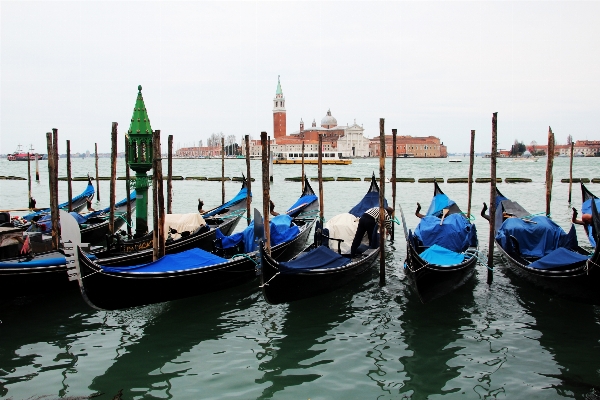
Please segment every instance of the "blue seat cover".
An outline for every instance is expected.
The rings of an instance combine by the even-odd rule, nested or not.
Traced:
[[[543,270],[558,269],[565,270],[577,267],[588,260],[589,257],[569,250],[563,247],[560,247],[534,262],[528,265],[529,267]]]
[[[457,265],[463,262],[465,257],[464,254],[458,253],[438,245],[434,244],[426,250],[418,255],[423,259],[429,263],[438,265],[443,266]]]
[[[151,263],[137,265],[124,267],[117,267],[101,266],[103,271],[114,273],[147,273],[158,272],[181,271],[196,269],[226,262],[228,261],[227,259],[217,256],[209,252],[196,248],[179,253],[166,255],[158,260]]]
[[[325,246],[319,246],[298,258],[288,262],[280,262],[280,273],[293,273],[297,271],[303,271],[317,269],[322,269],[337,268],[345,265],[351,262],[351,258],[344,257]]]

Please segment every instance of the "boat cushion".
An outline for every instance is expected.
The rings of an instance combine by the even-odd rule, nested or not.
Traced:
[[[552,220],[544,216],[535,216],[529,219],[535,223],[527,222],[519,218],[507,218],[502,224],[496,235],[496,239],[504,249],[509,248],[510,244],[508,241],[510,235],[514,236],[518,241],[521,255],[528,257],[543,257],[549,254],[557,248],[565,246],[571,247],[573,242],[569,235],[559,226]]]
[[[528,265],[527,267],[545,270],[554,269],[569,269],[574,268],[580,265],[584,262],[588,260],[589,257],[569,250],[563,247],[560,247],[534,262]]]
[[[279,263],[281,273],[293,273],[299,270],[328,269],[341,267],[351,262],[350,258],[342,256],[325,246],[319,246],[294,260]]]
[[[329,231],[329,237],[344,240],[340,245],[341,253],[346,254],[350,253],[352,243],[358,227],[359,218],[349,213],[344,213],[335,216],[328,220],[326,227]],[[338,246],[338,242],[333,240],[329,242],[329,247],[333,250],[337,251]]]
[[[299,234],[300,230],[298,226],[292,223],[292,219],[289,215],[281,214],[270,219],[270,233],[271,247],[293,239]],[[250,225],[243,231],[227,236],[223,235],[218,228],[216,231],[216,239],[221,239],[222,248],[226,249],[231,248],[243,242],[245,253],[249,253],[257,250],[257,245],[254,235],[254,220]]]
[[[447,266],[459,264],[463,262],[465,257],[464,254],[458,253],[438,245],[435,244],[418,255],[423,259],[429,263],[438,265],[442,266],[447,265]]]
[[[164,226],[166,232],[170,232],[171,228],[177,231],[177,233],[170,236],[174,239],[178,239],[183,232],[194,232],[200,227],[206,225],[206,223],[203,217],[200,213],[187,213],[185,214],[165,214],[165,221]]]
[[[422,218],[415,230],[415,235],[422,243],[427,248],[436,244],[447,249],[458,253],[462,253],[469,247],[477,247],[477,235],[475,225],[471,224],[463,214],[449,214],[444,219],[442,225],[440,225],[441,219],[435,216],[428,215]]]
[[[183,252],[172,254],[168,254],[158,260],[151,263],[137,265],[124,267],[117,267],[101,266],[102,270],[106,272],[117,273],[121,272],[132,273],[152,273],[190,270],[227,262],[228,260],[198,248],[194,248]]]

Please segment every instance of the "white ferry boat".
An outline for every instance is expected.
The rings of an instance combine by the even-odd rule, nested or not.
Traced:
[[[277,153],[273,153],[273,164],[302,164],[302,152],[279,152]],[[327,152],[322,153],[322,164],[347,165],[351,164],[351,159],[340,159],[341,153]],[[304,154],[304,164],[318,164],[318,152],[309,152]]]

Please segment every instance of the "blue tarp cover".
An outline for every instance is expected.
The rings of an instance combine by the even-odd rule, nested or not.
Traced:
[[[442,225],[440,225],[441,218],[429,215],[422,218],[415,230],[415,235],[420,239],[424,246],[429,247],[436,244],[442,247],[455,252],[462,253],[470,246],[477,247],[477,235],[475,225],[473,225],[461,214],[450,214],[445,217]]]
[[[247,192],[247,188],[242,188],[234,198],[228,202],[220,206],[214,210],[207,213],[203,214],[203,217],[208,217],[213,216],[219,214],[222,210],[230,207],[246,199]],[[250,192],[250,197],[252,197],[252,195]]]
[[[368,192],[359,203],[350,210],[349,213],[359,218],[361,217],[364,212],[371,208],[375,207],[379,207],[379,192]],[[384,207],[388,206],[387,200],[384,199]]]
[[[325,246],[320,246],[315,249],[310,251],[304,255],[295,260],[280,263],[280,273],[293,273],[299,270],[326,269],[331,268],[337,268],[345,265],[351,262],[351,258],[344,257]]]
[[[34,259],[30,261],[24,261],[19,263],[11,262],[0,262],[0,268],[29,268],[44,267],[60,265],[66,265],[66,258],[64,257],[46,258]]]
[[[418,255],[423,259],[429,263],[438,265],[442,266],[447,265],[447,266],[459,264],[463,262],[465,257],[464,254],[458,253],[447,249],[441,246],[434,244],[426,250]]]
[[[179,253],[166,255],[158,260],[152,263],[123,267],[117,267],[101,266],[103,271],[114,273],[124,272],[129,273],[143,273],[162,272],[190,270],[227,262],[227,259],[219,257],[209,252],[196,248]]]
[[[543,257],[560,247],[568,244],[569,238],[562,228],[550,219],[544,216],[535,216],[529,219],[535,223],[527,222],[519,218],[509,218],[504,221],[497,233],[496,238],[502,247],[506,249],[511,248],[511,244],[509,241],[509,235],[514,236],[518,241],[521,255],[532,257]]]
[[[300,230],[298,226],[292,223],[292,219],[289,215],[281,214],[270,219],[270,231],[271,247],[293,239],[299,234]],[[244,231],[228,236],[223,235],[217,228],[216,233],[216,238],[221,240],[222,248],[230,248],[235,246],[241,242],[244,244],[244,252],[249,253],[257,250],[257,244],[254,239],[254,220]]]
[[[439,194],[434,196],[430,204],[430,206],[427,212],[427,216],[433,215],[441,217],[441,213],[444,208],[448,208],[455,203],[453,200],[449,199],[447,195],[443,194]]]
[[[286,212],[286,214],[294,213],[298,213],[299,212],[308,205],[317,200],[317,196],[315,195],[306,195],[300,197],[297,202],[292,205]]]
[[[529,267],[533,268],[546,270],[549,269],[569,269],[579,266],[576,264],[581,264],[586,261],[589,257],[566,249],[563,246],[543,257],[528,265]]]

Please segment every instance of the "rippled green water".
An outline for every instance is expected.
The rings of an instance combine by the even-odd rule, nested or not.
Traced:
[[[328,399],[332,398],[425,399],[451,394],[451,398],[592,398],[600,392],[600,328],[598,307],[571,302],[540,290],[510,273],[497,252],[493,285],[487,286],[485,267],[479,267],[475,277],[457,292],[423,306],[408,285],[402,269],[405,253],[404,235],[397,229],[395,243],[389,243],[386,258],[387,285],[379,288],[377,262],[371,273],[336,292],[287,305],[271,306],[264,301],[255,282],[222,292],[119,312],[99,312],[88,307],[76,292],[24,297],[0,305],[0,396],[19,400],[37,396],[87,396],[101,391],[100,399],[111,399],[122,388],[124,398],[220,399],[225,398]],[[532,177],[533,183],[498,185],[501,191],[533,213],[545,211],[545,159],[535,162],[498,161],[498,177]],[[200,196],[209,208],[221,202],[221,182],[175,181],[174,186],[174,212],[193,212]],[[446,160],[398,160],[398,177],[467,177],[468,159],[461,163],[450,163]],[[325,218],[347,211],[368,190],[368,182],[325,182],[324,186]],[[559,182],[568,176],[568,159],[555,159],[552,216],[563,227],[569,227],[568,185]],[[416,226],[415,203],[429,204],[433,184],[398,183],[398,202],[404,207],[409,227]],[[276,166],[272,195],[278,209],[284,209],[300,195],[300,183],[284,182],[283,177],[300,175],[300,166]],[[220,160],[175,160],[174,175],[220,176]],[[0,181],[1,208],[22,207],[27,204],[27,181]],[[355,160],[351,166],[324,166],[324,176],[369,176],[373,171],[378,175],[378,159]],[[575,159],[574,177],[600,177],[597,159]],[[466,184],[443,184],[441,189],[466,210]],[[489,201],[489,185],[474,183],[473,211],[478,217],[482,201]],[[0,175],[26,175],[27,163],[0,161]],[[47,184],[43,167],[41,184],[33,184],[33,194],[39,205],[47,204]],[[94,173],[94,161],[87,159],[73,161],[73,176]],[[261,210],[259,162],[251,162],[255,176],[253,205]],[[245,160],[226,160],[226,176],[240,176],[245,169]],[[482,217],[476,220],[482,252],[487,253],[487,227]],[[489,160],[476,159],[475,177],[489,176]],[[108,182],[101,182],[101,205],[108,204]],[[226,183],[227,198],[236,194],[240,183]],[[580,207],[581,196],[576,184],[573,193],[574,205]],[[101,175],[108,175],[109,160],[101,159]],[[60,182],[61,200],[66,200],[66,182]],[[125,196],[124,182],[119,181],[118,199]],[[86,183],[75,182],[73,191],[79,193]],[[308,176],[316,176],[316,167],[307,167]],[[589,184],[592,191],[600,194],[600,185]],[[391,184],[386,184],[386,197],[391,200]],[[588,245],[580,229],[579,242]]]

